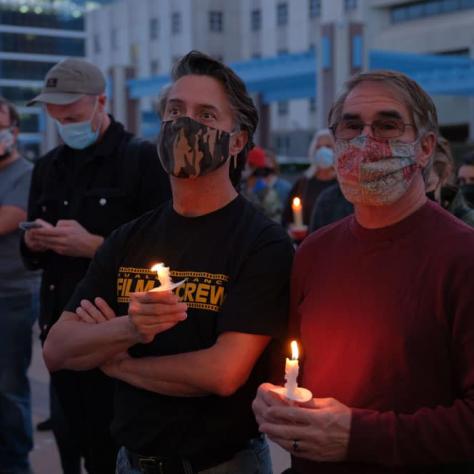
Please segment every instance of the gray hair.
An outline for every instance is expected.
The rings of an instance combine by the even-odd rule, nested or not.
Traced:
[[[349,94],[355,87],[364,82],[378,82],[393,88],[399,93],[409,111],[412,115],[418,132],[433,132],[438,134],[438,118],[436,108],[431,98],[421,87],[417,82],[400,72],[384,70],[375,71],[360,73],[350,78],[345,84],[345,88],[333,105],[329,113],[328,121],[331,128],[341,120],[343,106],[346,99]]]

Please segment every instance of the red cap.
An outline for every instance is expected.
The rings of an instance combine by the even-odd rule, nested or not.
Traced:
[[[259,147],[254,147],[248,154],[247,160],[249,165],[255,168],[264,168],[266,162],[265,157],[265,153],[263,149]]]

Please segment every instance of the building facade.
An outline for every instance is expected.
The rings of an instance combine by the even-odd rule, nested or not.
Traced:
[[[26,156],[34,158],[46,150],[50,144],[48,137],[55,139],[54,133],[46,133],[48,126],[41,107],[25,108],[26,102],[39,93],[45,74],[55,63],[68,56],[85,56],[84,12],[72,2],[50,2],[38,0],[27,2],[11,0],[1,0],[0,5],[0,95],[17,104],[21,117],[20,147]]]
[[[370,67],[370,50],[378,50],[441,54],[459,54],[474,57],[474,0],[430,0],[422,1],[390,0],[119,0],[87,15],[87,57],[101,67],[110,79],[111,107],[114,114],[136,132],[151,138],[158,129],[154,108],[155,97],[144,97],[135,102],[128,97],[127,80],[131,78],[149,78],[167,74],[175,60],[192,49],[201,50],[228,63],[302,52],[314,51],[317,67],[317,92],[314,97],[271,103],[269,110],[271,143],[281,157],[304,158],[314,131],[325,126],[327,113],[334,98],[345,80],[352,74]],[[471,99],[463,97],[436,97],[442,124],[451,139],[461,141],[474,138],[474,110]]]

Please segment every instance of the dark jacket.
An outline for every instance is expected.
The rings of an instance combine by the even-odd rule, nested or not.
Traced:
[[[62,219],[75,219],[91,233],[107,237],[115,228],[137,217],[170,198],[169,180],[159,161],[155,144],[135,139],[120,123],[113,120],[100,141],[84,150],[74,150],[64,144],[49,152],[35,163],[29,197],[28,220],[40,218],[53,224]],[[54,252],[32,253],[22,241],[21,249],[25,265],[31,269],[43,269],[41,293],[40,327],[44,339],[50,326],[58,319],[75,288],[87,270],[90,260],[85,258],[62,256]]]

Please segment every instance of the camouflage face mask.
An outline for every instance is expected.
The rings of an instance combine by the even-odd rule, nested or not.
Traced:
[[[223,165],[229,157],[229,147],[231,134],[227,132],[206,126],[188,117],[181,117],[176,120],[163,122],[161,128],[158,141],[158,154],[161,162],[166,172],[171,175],[178,178],[194,178],[208,174]]]

